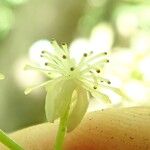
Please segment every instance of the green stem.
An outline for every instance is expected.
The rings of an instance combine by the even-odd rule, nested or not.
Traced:
[[[69,107],[61,118],[60,116],[60,121],[58,130],[55,143],[54,150],[62,150],[64,139],[67,129],[67,124],[69,113]]]
[[[1,142],[5,145],[12,150],[23,150],[23,148],[22,148],[11,139],[0,129],[0,142]]]

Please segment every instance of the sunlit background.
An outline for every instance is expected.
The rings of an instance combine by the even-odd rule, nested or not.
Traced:
[[[6,79],[1,81],[0,82],[0,128],[7,132],[11,132],[16,130],[46,121],[44,112],[45,90],[40,88],[25,97],[24,93],[24,89],[30,86],[38,84],[45,80],[43,76],[37,72],[31,70],[27,71],[23,70],[24,66],[31,61],[36,63],[42,47],[45,49],[49,46],[45,40],[54,38],[60,42],[65,42],[69,44],[71,49],[76,49],[76,55],[80,54],[80,50],[83,49],[102,51],[106,51],[109,53],[110,63],[106,65],[102,73],[111,81],[113,86],[121,89],[124,96],[119,96],[113,93],[107,92],[112,102],[113,106],[118,107],[126,106],[125,107],[146,105],[150,105],[150,21],[150,0],[43,0],[0,0],[0,72],[6,75]],[[102,103],[98,103],[97,100],[93,100],[91,110],[104,108],[107,106]]]

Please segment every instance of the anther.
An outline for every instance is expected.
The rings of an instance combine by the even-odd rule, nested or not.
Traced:
[[[86,57],[87,57],[87,53],[84,53],[83,56]]]
[[[107,52],[104,52],[104,55],[107,55]]]
[[[105,61],[108,63],[111,61],[107,60]]]
[[[62,45],[66,45],[66,43],[62,43]]]
[[[44,50],[40,52],[43,54],[46,52]]]
[[[40,55],[40,57],[43,57],[43,55]]]
[[[96,72],[99,73],[100,73],[100,69],[97,69]]]
[[[71,66],[70,71],[74,71],[74,67],[72,67]]]
[[[65,59],[67,58],[66,55],[63,55],[62,58]]]
[[[48,64],[49,63],[45,62],[45,66],[48,66]]]
[[[111,82],[109,81],[106,83],[111,84]]]
[[[95,86],[92,88],[97,89],[97,87]]]

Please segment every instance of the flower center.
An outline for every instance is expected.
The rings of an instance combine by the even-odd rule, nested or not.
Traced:
[[[35,69],[47,75],[50,79],[51,80],[47,82],[52,82],[59,78],[60,79],[67,80],[72,79],[78,83],[80,87],[81,86],[85,88],[89,91],[93,91],[95,92],[99,90],[99,87],[104,87],[104,88],[108,86],[107,84],[111,84],[111,82],[105,78],[101,77],[101,71],[105,63],[107,63],[110,61],[105,57],[107,56],[107,52],[103,52],[96,54],[92,51],[85,53],[83,53],[81,58],[79,62],[77,63],[75,59],[70,56],[70,52],[66,44],[61,45],[61,47],[58,45],[56,41],[52,41],[52,46],[53,44],[54,49],[53,53],[49,52],[50,51],[43,50],[40,55],[41,57],[44,61],[44,68],[40,68],[28,65],[26,65],[25,69]],[[27,90],[27,93],[31,91],[32,88],[31,88]],[[47,84],[47,83],[44,83],[44,85]]]

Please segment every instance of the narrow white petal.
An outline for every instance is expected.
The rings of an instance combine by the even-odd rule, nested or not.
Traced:
[[[97,53],[105,51],[109,51],[111,49],[113,42],[114,38],[113,31],[110,25],[103,23],[105,24],[98,24],[92,31],[90,39],[90,48],[91,46],[94,50],[93,49],[94,53]]]

